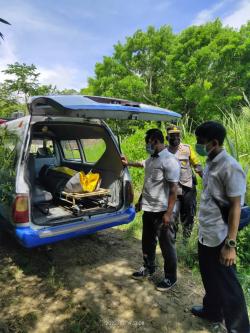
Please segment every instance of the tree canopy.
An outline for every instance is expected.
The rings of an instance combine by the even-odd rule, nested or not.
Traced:
[[[1,117],[6,117],[10,116],[13,111],[20,110],[27,111],[26,107],[29,96],[33,96],[59,94],[79,94],[79,92],[73,89],[58,90],[57,87],[51,84],[45,85],[39,83],[38,78],[40,74],[34,64],[28,65],[24,63],[17,63],[7,65],[7,69],[1,71],[9,76],[0,85],[0,110]]]
[[[230,110],[239,111],[243,101],[243,92],[249,97],[250,91],[250,21],[239,30],[223,26],[219,19],[200,26],[192,26],[175,35],[169,26],[164,26],[159,29],[149,27],[146,32],[139,30],[131,37],[127,37],[125,44],[117,43],[114,47],[113,55],[109,57],[104,56],[102,63],[97,63],[95,67],[95,78],[89,78],[89,90],[95,95],[113,96],[143,101],[172,109],[199,121],[205,118],[218,118],[223,111]]]

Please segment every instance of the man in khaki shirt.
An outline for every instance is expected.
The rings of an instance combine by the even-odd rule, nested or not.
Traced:
[[[201,164],[197,156],[192,148],[189,144],[185,144],[181,142],[181,132],[180,128],[175,125],[169,125],[166,130],[167,130],[168,150],[179,160],[181,168],[180,179],[178,185],[177,193],[176,212],[176,224],[179,222],[179,216],[182,225],[184,242],[190,237],[194,223],[194,219],[196,211],[196,178],[192,170],[193,169],[195,173],[202,177],[202,169]]]

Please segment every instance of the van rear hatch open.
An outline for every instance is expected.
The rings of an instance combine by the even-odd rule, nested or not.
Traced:
[[[122,207],[128,207],[127,202],[131,203],[131,199],[125,199],[131,197],[130,180],[122,164],[119,150],[112,134],[101,120],[105,119],[155,121],[171,121],[180,118],[179,114],[172,111],[152,106],[144,105],[140,103],[106,97],[73,95],[31,97],[29,108],[31,116],[31,135],[29,152],[27,162],[33,207],[33,222],[38,225],[54,225],[63,222],[72,221],[72,211],[74,216],[80,216],[84,214],[88,216],[118,211]],[[60,190],[57,190],[57,184],[63,184],[62,174],[58,173],[58,167],[71,168],[76,171],[83,171],[87,173],[91,171],[99,173],[101,178],[101,188],[108,191],[103,197],[94,196],[78,200]],[[91,144],[96,149],[103,149],[102,153],[94,163],[86,159],[86,151],[90,153]],[[44,209],[42,203],[36,203],[42,198],[49,195],[53,197],[43,200],[49,209],[49,215]],[[87,149],[84,153],[84,147]],[[73,157],[69,157],[70,153]]]
[[[79,117],[87,119],[106,119],[129,120],[160,121],[171,121],[181,117],[181,115],[175,112],[165,109],[157,107],[129,101],[102,97],[74,95],[57,95],[59,96],[37,97],[32,97],[29,104],[29,110],[32,116],[50,116],[54,117],[58,116],[65,117]]]

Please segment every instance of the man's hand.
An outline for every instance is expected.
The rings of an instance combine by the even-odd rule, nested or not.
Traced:
[[[236,252],[235,248],[229,248],[228,246],[224,245],[221,250],[220,257],[220,263],[223,265],[227,266],[227,267],[232,265],[235,264],[236,264]]]
[[[121,161],[123,165],[123,166],[127,167],[131,167],[144,168],[144,163],[142,162],[136,162],[128,161],[126,157],[127,156],[121,155]]]
[[[197,174],[202,178],[203,176],[203,170],[201,165],[198,164],[194,166],[194,169]]]
[[[123,155],[121,155],[121,159],[123,166],[127,167],[128,166],[128,162],[127,158]]]
[[[164,214],[162,218],[162,221],[164,226],[168,226],[170,223],[171,219],[171,215],[167,212],[165,213]]]

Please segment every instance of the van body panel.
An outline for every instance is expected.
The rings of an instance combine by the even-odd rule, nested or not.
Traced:
[[[94,233],[101,230],[123,224],[127,224],[133,220],[135,216],[135,211],[133,207],[130,207],[126,209],[116,213],[112,213],[107,216],[103,217],[94,217],[88,222],[81,221],[55,227],[45,227],[41,229],[35,229],[28,227],[15,227],[15,236],[19,243],[23,246],[29,248],[35,247],[52,243],[64,240],[71,238]]]
[[[23,179],[23,170],[22,166],[25,147],[28,135],[31,115],[6,122],[0,125],[2,145],[3,152],[6,156],[1,156],[0,177],[1,178],[0,187],[1,198],[0,203],[0,220],[12,222],[12,204],[15,198],[16,193],[22,192],[23,193],[28,193],[28,189]]]

